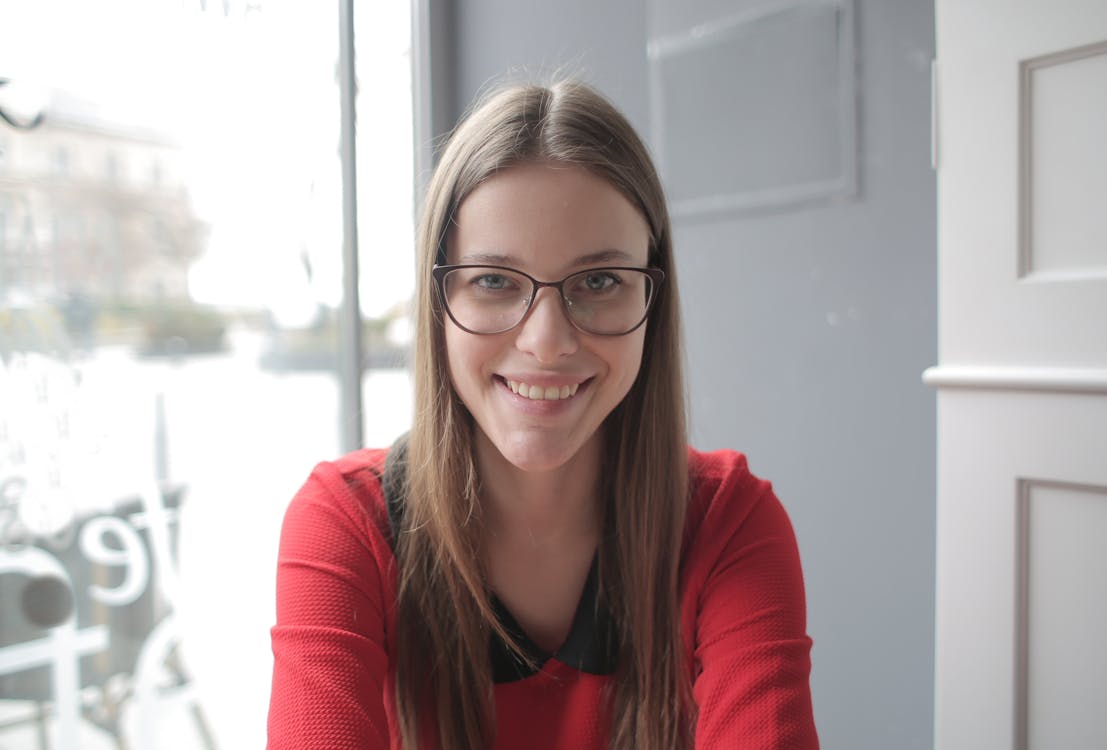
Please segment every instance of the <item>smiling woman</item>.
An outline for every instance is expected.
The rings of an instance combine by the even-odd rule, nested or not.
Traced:
[[[815,748],[802,575],[792,527],[769,483],[752,476],[741,453],[701,453],[686,446],[680,357],[679,307],[668,216],[660,183],[643,144],[620,113],[588,86],[564,83],[504,88],[477,106],[454,132],[428,190],[418,241],[414,425],[390,450],[362,450],[318,467],[289,506],[282,531],[269,729],[269,749],[291,748],[640,748]]]

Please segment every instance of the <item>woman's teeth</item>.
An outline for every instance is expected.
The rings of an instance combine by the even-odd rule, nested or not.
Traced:
[[[528,399],[535,400],[561,400],[573,396],[579,388],[579,384],[543,388],[541,387],[511,380],[506,381],[514,393]]]

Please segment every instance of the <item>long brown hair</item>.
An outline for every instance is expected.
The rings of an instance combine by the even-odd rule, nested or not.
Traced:
[[[480,484],[473,456],[472,420],[452,389],[445,354],[443,310],[431,282],[431,265],[445,261],[446,231],[466,195],[495,173],[516,164],[540,161],[580,166],[605,179],[641,211],[651,229],[650,263],[667,275],[647,325],[641,368],[629,394],[604,423],[606,479],[599,565],[602,596],[614,619],[619,648],[611,711],[611,749],[672,750],[691,746],[690,667],[685,662],[679,628],[678,581],[680,553],[689,488],[678,302],[669,218],[661,185],[646,148],[625,118],[594,89],[572,81],[547,86],[514,85],[495,92],[469,112],[452,134],[429,186],[417,236],[417,330],[414,357],[415,412],[406,459],[406,505],[396,545],[399,568],[396,699],[405,749],[416,750],[417,734],[434,733],[442,750],[466,750],[492,744],[495,722],[489,644],[491,631],[512,643],[492,610],[482,567]]]

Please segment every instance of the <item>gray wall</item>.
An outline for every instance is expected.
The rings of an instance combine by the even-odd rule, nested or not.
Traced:
[[[699,448],[734,447],[747,453],[755,472],[772,480],[795,523],[807,578],[810,631],[815,641],[813,683],[816,718],[824,749],[839,750],[929,748],[932,743],[935,432],[934,396],[919,381],[922,370],[936,361],[936,248],[935,179],[929,165],[929,63],[933,50],[933,3],[923,0],[843,0],[840,13],[782,2],[783,14],[757,18],[764,5],[734,0],[617,0],[613,2],[458,0],[451,9],[449,65],[434,95],[457,110],[491,80],[513,70],[544,72],[564,66],[606,91],[650,141],[662,162],[668,190],[683,200],[674,220],[686,326],[693,439]]]
[[[643,0],[561,0],[557,2],[480,0],[457,0],[453,3],[456,27],[455,47],[456,55],[455,82],[462,107],[481,89],[507,75],[527,75],[541,76],[562,70],[586,79],[616,101],[635,127],[646,133],[648,122],[647,56],[646,52],[647,16]]]

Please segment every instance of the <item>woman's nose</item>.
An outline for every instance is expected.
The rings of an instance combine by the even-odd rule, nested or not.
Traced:
[[[527,317],[521,325],[515,343],[517,348],[532,355],[540,362],[552,362],[563,356],[574,353],[579,348],[578,331],[569,320],[558,291],[552,287],[538,290]]]

